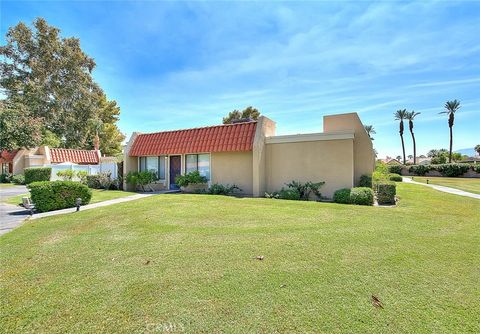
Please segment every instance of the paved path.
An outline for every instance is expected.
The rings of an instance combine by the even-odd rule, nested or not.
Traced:
[[[403,181],[406,183],[417,184],[430,187],[437,190],[448,193],[472,198],[480,199],[480,194],[476,194],[457,189],[438,185],[430,184],[423,183],[414,181],[413,180],[409,178],[403,177]]]
[[[9,186],[7,187],[1,187],[0,190],[0,235],[4,234],[19,226],[29,215],[29,212],[22,207],[3,203],[1,203],[11,197],[16,196],[22,194],[28,193],[27,187],[23,186]]]

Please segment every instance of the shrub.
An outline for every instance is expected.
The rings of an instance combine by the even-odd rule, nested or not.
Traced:
[[[445,155],[442,155],[433,157],[432,158],[430,162],[432,163],[430,164],[445,164],[447,161],[447,156]]]
[[[432,168],[430,165],[411,165],[413,166],[409,167],[409,172],[419,176],[425,176],[427,172],[428,172],[433,169]]]
[[[376,192],[377,200],[378,204],[395,204],[396,186],[397,185],[393,182],[383,182],[376,185]]]
[[[110,189],[111,185],[112,185],[113,181],[110,177],[111,173],[102,172],[104,173],[99,173],[95,175],[86,175],[86,183],[89,188],[96,189]]]
[[[361,187],[365,187],[372,188],[372,176],[370,175],[362,175],[360,178],[359,182],[359,186]]]
[[[156,179],[156,174],[152,172],[148,171],[144,171],[140,172],[129,172],[126,177],[126,182],[132,185],[136,188],[137,186],[141,186],[142,191],[145,191],[145,186],[155,181]]]
[[[0,174],[0,183],[9,183],[11,182],[12,174],[6,173],[2,173],[4,174]]]
[[[472,165],[472,169],[477,173],[480,173],[480,164],[475,164],[477,165]]]
[[[76,174],[77,177],[81,183],[86,185],[87,183],[88,172],[84,171],[77,171]]]
[[[75,175],[75,173],[73,170],[69,169],[65,170],[62,170],[58,171],[56,175],[66,181],[71,181]]]
[[[49,167],[33,167],[31,168],[25,168],[24,172],[25,178],[25,183],[28,184],[39,181],[49,181],[51,177],[51,168]]]
[[[80,183],[71,181],[43,181],[39,182],[33,182],[28,185],[33,203],[38,211],[43,212],[62,209],[76,206],[76,199],[81,197],[82,205],[85,205],[89,203],[92,195],[91,190],[86,186]]]
[[[374,199],[374,194],[372,189],[371,188],[363,187],[355,187],[351,189],[350,196],[350,202],[351,204],[362,205],[373,205]]]
[[[401,181],[403,180],[401,175],[392,173],[388,175],[388,179],[391,181],[399,182],[403,182]]]
[[[200,171],[194,171],[184,175],[180,175],[175,178],[175,183],[179,186],[183,187],[187,187],[190,184],[200,184],[207,183],[208,179],[204,176],[201,176],[199,172]]]
[[[12,176],[11,181],[15,184],[20,185],[24,185],[25,183],[25,176],[21,174],[17,174]]]
[[[299,199],[302,200],[309,200],[312,193],[318,198],[320,199],[321,197],[320,188],[326,183],[324,182],[318,182],[314,183],[309,181],[303,184],[300,182],[296,181],[292,181],[286,184],[286,185],[289,189],[290,190],[295,190],[299,195]],[[297,196],[292,194],[288,195],[289,196],[293,197]],[[283,189],[279,192],[286,191],[286,190],[282,188]]]
[[[346,204],[350,204],[350,197],[351,189],[346,188],[335,191],[333,198],[334,202],[339,203]]]
[[[402,170],[404,166],[402,165],[388,165],[388,173],[392,173],[401,175],[402,174]]]
[[[443,176],[450,177],[457,177],[462,175],[467,172],[470,168],[470,166],[466,164],[442,164],[444,165],[439,165],[435,167],[436,170],[440,172]]]
[[[204,193],[214,195],[231,195],[238,191],[238,192],[242,191],[239,187],[234,184],[235,185],[231,185],[213,184],[205,191],[201,192]]]

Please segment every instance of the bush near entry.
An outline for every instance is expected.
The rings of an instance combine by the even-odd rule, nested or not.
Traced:
[[[91,191],[87,186],[80,183],[72,181],[42,181],[30,183],[28,186],[33,203],[38,211],[44,212],[62,209],[66,208],[75,207],[77,198],[81,198],[81,204],[85,205],[89,203],[92,195]]]
[[[51,170],[53,170],[49,167],[33,167],[24,169],[25,183],[28,184],[39,181],[49,181],[51,177]]]

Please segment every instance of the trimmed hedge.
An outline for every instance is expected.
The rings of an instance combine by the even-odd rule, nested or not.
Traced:
[[[397,174],[394,174],[392,173],[388,175],[389,180],[392,181],[398,182],[402,182],[402,180],[403,180],[401,175]]]
[[[24,185],[25,183],[25,179],[24,175],[20,174],[16,174],[11,177],[11,182],[17,185]]]
[[[372,176],[370,175],[362,175],[360,178],[359,183],[359,187],[365,187],[372,188]]]
[[[430,165],[413,165],[409,167],[409,172],[419,176],[423,176],[432,169]]]
[[[336,190],[333,197],[334,202],[344,204],[350,204],[350,197],[351,189],[347,188]]]
[[[50,181],[51,175],[51,168],[49,167],[33,167],[29,168],[24,168],[25,182],[27,184],[29,184],[33,182],[44,181]]]
[[[351,189],[350,196],[350,202],[351,204],[360,205],[373,205],[374,201],[374,193],[372,189],[367,187],[356,187]]]
[[[377,184],[376,189],[377,202],[381,205],[384,204],[395,204],[396,186],[397,185],[393,182],[384,182]]]
[[[388,172],[390,173],[397,174],[401,175],[402,174],[402,170],[404,166],[402,165],[388,165]]]
[[[457,177],[462,175],[467,172],[470,168],[470,165],[466,164],[442,164],[444,165],[439,165],[434,168],[444,176],[449,177]]]
[[[85,205],[90,202],[92,194],[91,190],[85,185],[78,182],[70,181],[43,181],[39,182],[34,182],[29,184],[28,187],[30,191],[32,201],[39,212],[44,212],[68,208],[76,206],[76,199],[81,197],[82,203],[80,204]]]

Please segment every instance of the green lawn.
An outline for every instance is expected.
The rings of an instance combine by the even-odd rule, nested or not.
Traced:
[[[15,185],[12,183],[0,183],[0,188],[14,187],[13,186]]]
[[[92,198],[90,204],[118,198],[124,197],[136,194],[135,192],[131,192],[115,190],[92,189]],[[22,203],[22,197],[31,197],[28,193],[20,195],[12,197],[5,200],[5,204],[6,203],[14,205],[18,205]]]
[[[251,332],[420,333],[479,333],[480,327],[480,201],[445,193],[417,185],[397,183],[400,202],[396,208],[364,207],[324,203],[224,197],[203,195],[160,195],[112,206],[28,222],[21,227],[0,237],[0,327],[5,332],[85,332],[120,333],[185,331],[191,333]],[[383,302],[383,309],[374,307],[370,301],[373,294]],[[254,259],[262,254],[263,260]]]
[[[425,183],[428,178],[430,184],[439,185],[454,188],[473,193],[480,194],[480,178],[466,178],[450,177],[452,178],[446,177],[425,177],[413,176],[414,181]]]

